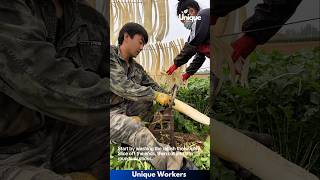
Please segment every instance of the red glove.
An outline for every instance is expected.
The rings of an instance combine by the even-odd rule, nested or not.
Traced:
[[[210,20],[210,24],[213,25],[215,25],[218,18],[217,16],[211,16]]]
[[[174,64],[165,72],[169,75],[170,75],[179,67]]]
[[[182,80],[185,81],[191,76],[191,75],[187,73],[184,73],[182,76]]]
[[[231,44],[234,50],[231,57],[234,62],[238,60],[240,56],[244,58],[244,59],[256,48],[257,44],[256,40],[252,37],[246,35],[242,36],[242,37]]]

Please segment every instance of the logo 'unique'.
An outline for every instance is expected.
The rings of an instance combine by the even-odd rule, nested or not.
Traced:
[[[186,17],[185,13],[186,14],[188,13],[188,9],[184,9],[186,10],[180,12],[182,13],[178,15],[178,19],[181,20],[194,21],[201,20],[201,16],[190,16],[189,13]]]

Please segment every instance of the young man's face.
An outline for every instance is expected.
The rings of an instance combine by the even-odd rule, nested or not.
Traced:
[[[135,34],[132,39],[129,35],[130,34],[125,33],[124,38],[124,42],[126,43],[126,47],[128,55],[131,57],[136,57],[140,52],[143,48],[144,44],[144,40],[143,36],[139,34]]]

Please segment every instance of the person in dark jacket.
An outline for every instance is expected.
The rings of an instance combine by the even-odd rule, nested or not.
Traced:
[[[0,4],[0,179],[5,180],[9,179],[22,180],[41,179],[46,180],[78,179],[87,177],[89,179],[107,179],[107,172],[108,132],[108,115],[110,90],[109,85],[109,64],[107,60],[109,45],[106,19],[94,9],[76,0],[2,0]]]
[[[255,13],[250,17],[243,23],[242,30],[245,31],[255,30],[256,31],[246,32],[241,37],[231,44],[234,50],[231,56],[233,61],[237,61],[241,57],[245,58],[249,55],[255,50],[256,46],[266,43],[270,39],[279,31],[281,27],[294,13],[296,9],[302,0],[264,0],[263,3],[259,4],[255,7]],[[250,0],[214,0],[210,10],[211,20],[211,24],[215,25],[218,18],[226,16],[230,12],[247,4]],[[265,29],[265,30],[256,30],[257,29],[268,27],[278,25],[278,27]]]
[[[188,39],[180,53],[176,56],[174,60],[174,64],[167,70],[167,74],[170,75],[179,67],[186,63],[195,55],[194,59],[190,65],[186,70],[186,72],[182,76],[182,80],[185,81],[191,76],[197,72],[202,65],[206,59],[206,57],[210,57],[210,43],[209,45],[210,37],[210,9],[204,9],[200,10],[200,6],[196,1],[192,0],[179,0],[177,8],[177,14],[184,26],[191,31]],[[188,20],[188,17],[194,17],[194,20]]]

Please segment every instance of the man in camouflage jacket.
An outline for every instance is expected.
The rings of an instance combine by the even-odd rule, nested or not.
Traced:
[[[135,147],[147,147],[168,148],[169,146],[158,142],[151,132],[145,127],[141,121],[141,117],[147,117],[147,120],[151,120],[149,115],[151,110],[153,99],[163,105],[167,105],[170,101],[171,97],[163,92],[165,92],[146,72],[133,58],[137,56],[148,41],[148,35],[146,31],[141,25],[134,23],[128,23],[120,29],[118,40],[119,46],[112,46],[110,54],[110,88],[112,92],[111,99],[110,126],[110,137],[112,142],[123,143]],[[180,155],[172,156],[150,156],[149,160],[156,169],[193,169],[195,168],[193,164]]]

